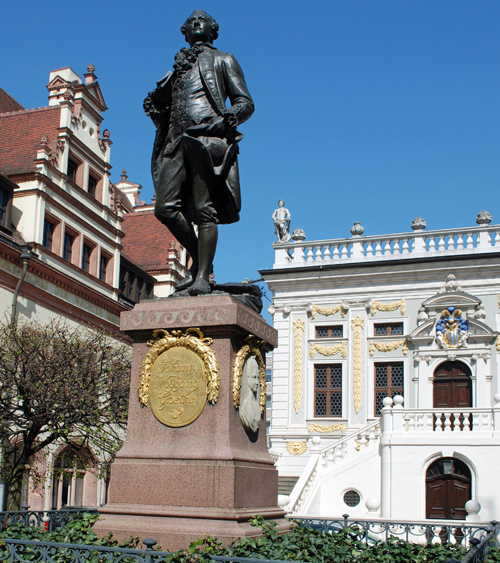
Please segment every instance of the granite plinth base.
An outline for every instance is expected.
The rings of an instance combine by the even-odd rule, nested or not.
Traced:
[[[200,514],[200,518],[179,516],[171,517],[163,513],[154,515],[135,514],[133,505],[129,507],[125,505],[121,514],[106,514],[106,529],[112,529],[114,539],[123,540],[132,535],[141,537],[142,539],[151,538],[155,539],[162,551],[175,551],[188,548],[191,542],[206,535],[216,537],[225,545],[229,545],[241,537],[257,537],[261,535],[260,528],[252,526],[249,520],[253,513],[239,513],[227,514],[228,518],[212,517],[208,513]],[[279,531],[284,532],[289,531],[290,523],[286,520],[270,512],[262,514],[266,518],[277,522]]]
[[[278,521],[285,528],[284,513],[277,505],[278,475],[267,449],[265,415],[261,418],[259,431],[252,433],[245,432],[234,404],[232,389],[234,358],[247,336],[251,334],[265,342],[264,347],[271,350],[277,343],[277,334],[258,314],[228,295],[205,296],[147,301],[136,306],[132,311],[122,314],[121,327],[133,340],[133,361],[127,434],[125,443],[112,466],[107,503],[101,510],[102,519],[95,525],[98,533],[112,532],[118,538],[138,535],[142,539],[152,537],[169,550],[188,547],[190,542],[206,533],[217,536],[226,544],[240,537],[259,535],[259,530],[249,524],[250,517],[257,514]],[[159,329],[184,331],[189,328],[200,328],[205,336],[214,339],[211,347],[215,354],[220,374],[219,396],[215,405],[206,404],[200,416],[193,423],[177,428],[166,426],[156,419],[149,406],[141,407],[137,395],[140,367],[148,350],[147,341],[151,339],[153,330]]]

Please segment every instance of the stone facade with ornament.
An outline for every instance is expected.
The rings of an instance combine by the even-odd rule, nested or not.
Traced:
[[[500,396],[499,392],[500,312],[500,225],[492,225],[490,213],[480,212],[473,227],[427,231],[423,218],[415,218],[408,233],[365,237],[362,225],[355,223],[348,238],[307,241],[302,230],[288,242],[276,241],[274,268],[260,272],[274,295],[270,310],[280,341],[273,354],[273,390],[269,441],[281,478],[281,502],[290,514],[336,517],[346,513],[355,518],[483,520],[499,519],[500,495],[492,485],[492,478],[500,462]]]
[[[0,311],[4,317],[35,319],[43,323],[62,316],[71,325],[83,324],[103,328],[117,338],[126,339],[119,329],[121,314],[143,298],[166,295],[172,291],[172,284],[185,273],[186,254],[167,230],[154,218],[152,207],[138,200],[139,185],[127,181],[126,170],[116,185],[111,184],[111,139],[109,131],[103,128],[103,115],[107,107],[92,63],[82,78],[69,67],[51,70],[47,86],[48,105],[28,110],[0,87]],[[96,506],[105,501],[107,482],[89,462],[92,452],[83,452],[75,473],[71,451],[57,444],[46,449],[45,465],[63,477],[52,480],[48,471],[43,489],[30,490],[27,477],[21,502],[36,510],[70,506]],[[4,508],[3,487],[0,482],[0,509]],[[146,234],[150,243],[143,244]],[[157,275],[160,289],[156,292]],[[142,241],[136,237],[142,232]]]

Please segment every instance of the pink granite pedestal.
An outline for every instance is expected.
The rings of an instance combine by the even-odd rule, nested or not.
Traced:
[[[250,435],[244,430],[233,403],[232,378],[234,357],[249,333],[265,341],[269,350],[277,344],[277,333],[258,314],[227,294],[207,296],[153,300],[138,304],[133,310],[121,315],[121,329],[133,339],[133,361],[127,434],[125,443],[112,466],[107,504],[100,511],[102,516],[95,528],[99,533],[111,532],[119,539],[132,535],[155,538],[163,549],[175,550],[185,546],[205,533],[216,536],[227,544],[240,537],[258,535],[259,530],[250,525],[249,518],[257,514],[276,521],[285,529],[284,513],[277,505],[278,475],[266,446],[266,424],[263,416],[258,434]],[[156,419],[149,406],[141,407],[138,398],[139,369],[148,350],[147,342],[155,329],[184,330],[188,328],[200,328],[205,336],[213,339],[212,349],[215,353],[220,372],[220,388],[218,401],[214,406],[207,403],[200,417],[186,427],[174,428],[165,426]]]

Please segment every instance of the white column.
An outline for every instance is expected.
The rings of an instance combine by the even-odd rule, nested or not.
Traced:
[[[390,397],[386,397],[383,401],[384,406],[381,411],[381,464],[381,518],[391,518],[391,513],[391,446],[390,444],[392,432],[392,405],[393,401]]]

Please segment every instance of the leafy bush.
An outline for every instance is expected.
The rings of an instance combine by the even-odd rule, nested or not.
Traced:
[[[385,542],[365,542],[363,529],[352,527],[336,533],[326,533],[320,530],[302,527],[293,522],[289,533],[280,534],[275,523],[266,521],[261,517],[255,517],[252,521],[253,525],[261,528],[261,536],[252,538],[242,538],[226,548],[216,537],[206,536],[192,543],[189,549],[177,551],[166,558],[166,563],[204,563],[210,561],[210,555],[214,555],[297,561],[306,561],[312,563],[444,563],[451,558],[461,560],[467,552],[465,548],[449,544],[422,545],[409,543],[400,539],[390,538]],[[21,524],[16,524],[0,532],[0,559],[6,555],[6,548],[3,538],[10,538],[114,547],[141,548],[138,537],[132,537],[120,543],[113,539],[110,533],[106,538],[100,537],[92,530],[92,526],[99,516],[95,514],[81,514],[55,532],[47,532],[40,528],[26,527]],[[61,550],[51,558],[55,563],[66,563],[72,560],[72,555]],[[488,561],[493,563],[500,562],[500,549],[496,547],[490,550]],[[26,549],[21,556],[26,560],[38,560],[38,555]],[[89,559],[92,563],[99,563],[98,553],[92,553]]]

